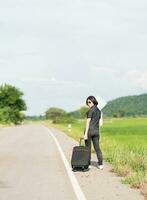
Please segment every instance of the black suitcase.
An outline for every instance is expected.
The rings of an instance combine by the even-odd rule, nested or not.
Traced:
[[[79,146],[75,146],[73,149],[71,161],[71,166],[73,171],[80,170],[84,171],[88,169],[90,162],[90,151],[88,147],[84,146],[81,145],[81,140],[82,142],[83,138],[80,138],[80,141]]]

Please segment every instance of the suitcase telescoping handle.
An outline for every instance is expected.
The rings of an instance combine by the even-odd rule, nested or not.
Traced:
[[[80,138],[79,144],[81,147],[82,140],[86,141],[83,139],[85,138]]]

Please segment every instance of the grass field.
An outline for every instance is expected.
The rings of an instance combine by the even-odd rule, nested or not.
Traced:
[[[111,119],[113,120],[109,120],[105,121],[104,126],[102,129],[103,138],[102,143],[102,148],[104,152],[105,159],[111,163],[113,167],[113,170],[119,174],[120,176],[124,176],[125,178],[122,182],[128,183],[135,187],[140,187],[142,183],[146,181],[147,163],[147,119],[121,119],[117,120],[115,119]]]
[[[132,118],[116,119],[105,119],[103,126],[101,129],[101,147],[105,160],[112,164],[112,170],[119,175],[125,177],[121,180],[125,183],[129,183],[133,187],[139,188],[143,185],[147,183],[147,118]],[[72,137],[78,140],[83,136],[83,131],[85,127],[85,121],[81,121],[72,124],[71,132],[68,129],[67,124],[58,124],[54,126],[62,130]]]

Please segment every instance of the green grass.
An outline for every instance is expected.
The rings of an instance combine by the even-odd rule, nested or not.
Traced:
[[[124,177],[123,180],[124,183],[129,183],[133,187],[140,187],[142,184],[147,182],[147,118],[135,118],[115,119],[105,119],[101,132],[102,137],[101,140],[101,147],[105,160],[112,164],[112,171],[116,172],[119,175]],[[69,131],[66,124],[60,124],[54,125],[47,122],[46,123],[62,130],[72,137],[78,140],[83,136],[83,131],[85,127],[85,121],[81,121],[72,124],[71,132]]]
[[[147,126],[147,119],[139,118],[135,118],[133,119],[113,119],[105,122],[103,127],[102,129],[103,137],[103,141],[102,148],[104,152],[104,155],[105,159],[111,163],[113,167],[113,171],[117,172],[120,176],[124,176],[126,178],[122,181],[125,183],[129,183],[132,186],[137,188],[141,186],[141,184],[147,181]]]
[[[13,126],[9,124],[0,124],[0,128],[8,127],[9,126]]]

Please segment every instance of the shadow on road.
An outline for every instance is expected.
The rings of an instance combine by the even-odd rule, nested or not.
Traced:
[[[8,186],[8,184],[6,182],[2,181],[0,181],[0,188],[10,188],[10,186]]]

